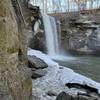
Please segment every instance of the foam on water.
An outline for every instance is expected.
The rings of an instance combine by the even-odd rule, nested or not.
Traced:
[[[61,61],[67,61],[72,60],[76,60],[76,58],[74,57],[61,55],[53,55],[55,56],[50,56],[51,59]]]

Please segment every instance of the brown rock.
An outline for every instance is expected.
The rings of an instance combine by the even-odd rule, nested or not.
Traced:
[[[27,50],[26,45],[25,46],[24,41],[19,38],[19,33],[21,37],[22,35],[23,34],[18,32],[18,28],[15,17],[14,12],[14,10],[11,3],[11,0],[0,0],[0,100],[31,100],[32,88],[32,84],[30,76],[28,68],[26,66],[27,62],[26,55],[26,51],[24,50]],[[22,55],[23,59],[24,60],[20,60],[18,54],[19,54],[19,50],[21,51],[20,54]]]

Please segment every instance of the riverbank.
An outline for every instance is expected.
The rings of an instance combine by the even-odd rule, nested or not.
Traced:
[[[61,66],[65,66],[65,67],[73,69],[75,72],[79,73],[88,77],[98,82],[100,82],[100,57],[93,56],[89,56],[83,55],[85,56],[79,56],[77,57],[76,55],[76,59],[71,61],[66,61],[68,60],[64,61],[57,61]]]
[[[33,55],[41,59],[46,63],[48,64],[47,73],[46,75],[40,78],[38,78],[34,80],[33,81],[33,97],[34,99],[32,100],[55,100],[57,96],[60,92],[65,91],[65,92],[70,94],[71,95],[76,96],[78,92],[83,92],[83,90],[79,89],[75,89],[75,88],[70,89],[66,86],[64,85],[67,83],[77,83],[85,85],[83,84],[85,84],[92,87],[97,88],[99,91],[100,93],[100,84],[86,77],[74,72],[74,71],[68,68],[66,68],[62,66],[61,66],[57,63],[50,59],[50,57],[46,55],[39,51],[33,50],[32,49],[28,51],[28,55]],[[53,96],[48,95],[48,92],[53,94]],[[94,97],[89,97],[89,98],[88,100],[92,100],[90,98],[92,98]]]

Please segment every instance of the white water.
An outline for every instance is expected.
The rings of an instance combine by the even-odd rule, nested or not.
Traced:
[[[41,14],[43,15],[44,28],[45,30],[46,42],[47,52],[49,56],[53,59],[58,60],[68,61],[69,60],[74,60],[76,59],[68,55],[66,56],[67,55],[63,53],[62,50],[59,49],[59,41],[58,37],[57,28],[56,22],[54,17],[49,16],[45,14]]]
[[[56,24],[55,18],[44,14],[43,16],[43,20],[45,29],[46,40],[46,44],[49,57],[50,56],[54,56],[59,55],[59,47],[58,36]]]

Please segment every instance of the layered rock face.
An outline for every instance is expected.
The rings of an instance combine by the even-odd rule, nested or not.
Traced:
[[[27,62],[26,51],[27,49],[24,41],[26,40],[20,38],[23,37],[23,34],[18,32],[18,28],[15,17],[14,10],[11,3],[11,0],[0,0],[0,100],[31,100],[31,93],[32,86],[31,79],[29,74],[30,72],[27,67]]]
[[[62,45],[65,50],[76,54],[76,52],[79,54],[85,53],[88,54],[96,54],[97,52],[97,55],[100,51],[100,23],[98,18],[96,17],[99,16],[100,16],[99,11],[97,12],[98,14],[97,16],[92,14],[90,15],[86,14],[82,14],[79,16],[75,17],[75,16],[70,18],[65,17],[65,21],[64,18],[62,21],[61,19],[62,34],[61,33],[62,37]],[[67,23],[64,23],[65,22]]]

